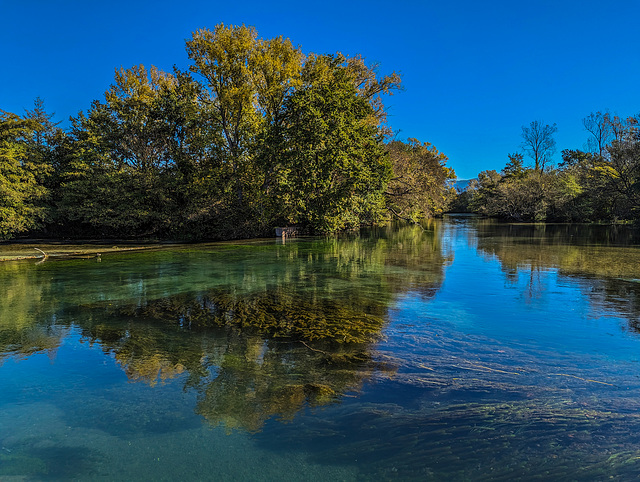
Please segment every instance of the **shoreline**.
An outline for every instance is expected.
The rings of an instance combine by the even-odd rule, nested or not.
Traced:
[[[68,259],[80,259],[99,258],[102,254],[118,252],[139,251],[159,248],[165,246],[176,246],[180,243],[134,243],[124,242],[108,243],[97,241],[93,242],[75,243],[58,242],[49,240],[40,243],[35,240],[27,240],[23,242],[5,242],[0,244],[0,262],[25,260]]]

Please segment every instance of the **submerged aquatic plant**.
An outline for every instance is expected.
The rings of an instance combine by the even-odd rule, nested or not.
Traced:
[[[254,294],[240,294],[227,290],[210,290],[196,296],[183,295],[155,300],[141,307],[123,307],[118,310],[120,314],[167,322],[192,329],[215,326],[231,326],[248,333],[274,338],[309,341],[324,340],[339,343],[363,343],[374,341],[380,334],[384,321],[384,306],[378,306],[358,300],[325,299],[314,296],[287,292],[283,289],[276,289]]]

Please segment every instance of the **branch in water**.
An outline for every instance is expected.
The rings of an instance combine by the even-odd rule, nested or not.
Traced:
[[[389,207],[388,206],[388,210],[394,215],[398,218],[406,221],[418,226],[424,230],[424,229],[420,223],[416,220],[408,217],[403,216],[397,213],[393,208]]]

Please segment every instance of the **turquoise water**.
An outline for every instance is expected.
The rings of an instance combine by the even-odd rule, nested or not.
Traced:
[[[640,475],[640,238],[631,228],[558,225],[505,225],[470,217],[450,217],[425,227],[397,226],[338,237],[234,242],[103,255],[101,261],[89,259],[8,262],[0,264],[0,480],[511,480],[515,479],[568,480],[630,479]]]

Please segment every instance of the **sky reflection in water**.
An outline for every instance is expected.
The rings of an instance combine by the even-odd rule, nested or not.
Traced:
[[[90,260],[0,264],[0,475],[42,479],[173,479],[264,480],[443,479],[536,477],[559,479],[638,475],[639,420],[638,334],[640,259],[636,232],[631,229],[557,225],[501,225],[473,218],[451,218],[422,228],[407,226],[375,230],[335,239],[301,239],[281,244],[270,240],[197,246],[137,253],[104,255],[101,263]]]

